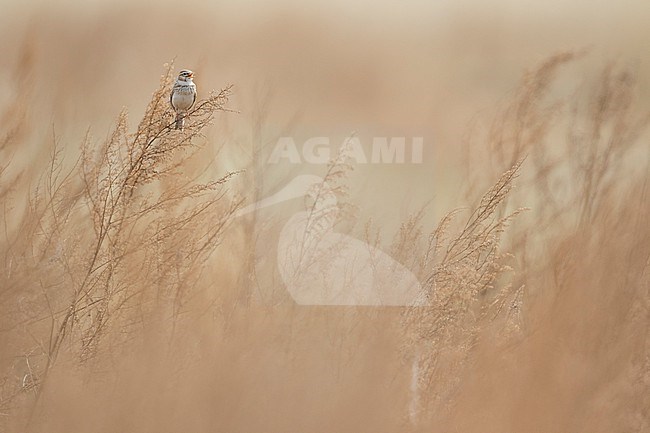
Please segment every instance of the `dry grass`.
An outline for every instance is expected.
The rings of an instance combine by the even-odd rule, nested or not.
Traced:
[[[486,134],[475,133],[467,143],[465,208],[450,211],[435,228],[424,226],[426,208],[406,220],[390,245],[384,245],[372,224],[354,220],[354,212],[342,212],[344,227],[386,251],[416,274],[428,294],[429,306],[406,308],[297,308],[285,294],[277,303],[256,302],[253,295],[261,286],[273,293],[284,292],[273,261],[265,269],[259,256],[272,255],[277,227],[260,219],[232,220],[243,196],[252,203],[258,191],[234,189],[233,172],[208,181],[202,152],[213,143],[204,136],[215,116],[226,111],[230,87],[197,102],[183,131],[172,130],[173,117],[166,101],[174,71],[169,66],[136,128],[132,132],[122,111],[105,141],[86,136],[75,160],[53,136],[45,162],[20,153],[31,125],[23,98],[9,101],[2,115],[0,185],[2,212],[0,311],[0,428],[4,431],[306,431],[590,431],[646,431],[650,430],[650,208],[648,188],[650,162],[645,132],[649,117],[637,106],[634,73],[611,63],[594,82],[586,82],[568,99],[553,88],[560,70],[581,57],[570,53],[557,55],[526,75],[517,91],[490,115]],[[321,174],[339,200],[352,200],[345,187],[352,168],[343,151]],[[264,177],[257,153],[244,176]],[[16,79],[20,95],[30,95],[29,78]],[[19,75],[30,68],[30,50],[25,49]],[[315,208],[320,196],[306,205]],[[262,241],[259,231],[272,237]]]
[[[6,346],[20,358],[4,365],[5,375],[2,402],[3,410],[9,410],[22,393],[33,390],[36,405],[63,347],[82,364],[111,348],[117,351],[122,340],[134,338],[132,330],[137,329],[152,315],[162,315],[173,323],[196,285],[201,281],[202,267],[221,241],[223,231],[237,205],[228,194],[227,184],[236,173],[228,173],[216,180],[201,182],[201,173],[193,175],[179,168],[192,157],[203,131],[212,121],[216,113],[224,111],[230,92],[229,87],[198,101],[189,114],[188,126],[182,131],[173,130],[174,118],[168,103],[174,69],[169,66],[135,131],[129,134],[126,111],[121,113],[112,132],[103,143],[97,143],[88,136],[82,144],[79,158],[67,169],[56,138],[51,147],[51,159],[30,191],[24,211],[10,207],[15,195],[26,190],[17,185],[18,181],[4,182],[2,192],[4,208],[3,271],[3,332],[7,339]],[[9,130],[3,141],[3,152],[21,144],[15,131],[20,131],[22,118],[17,118],[17,125]],[[29,368],[21,377],[15,373],[17,362]],[[9,113],[21,112],[17,103],[7,108]]]
[[[634,73],[610,63],[592,85],[584,84],[576,99],[565,101],[552,96],[553,75],[577,56],[560,53],[526,76],[519,89],[497,116],[487,134],[487,153],[478,148],[475,141],[469,142],[470,196],[492,168],[504,173],[470,211],[466,221],[458,225],[459,211],[451,212],[421,245],[429,245],[423,257],[433,257],[432,263],[421,266],[435,291],[433,307],[408,311],[406,353],[417,360],[419,373],[417,421],[446,428],[470,431],[489,431],[647,431],[650,425],[647,402],[649,345],[648,318],[650,247],[648,188],[650,161],[646,143],[648,118],[636,105]],[[532,209],[520,216],[524,204]],[[555,139],[563,127],[567,132]]]

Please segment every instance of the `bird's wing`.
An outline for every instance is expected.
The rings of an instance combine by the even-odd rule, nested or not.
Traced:
[[[175,85],[170,92],[169,100],[170,104],[175,111],[175,108],[173,104],[173,97]]]

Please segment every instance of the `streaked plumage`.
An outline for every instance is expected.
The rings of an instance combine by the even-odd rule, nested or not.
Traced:
[[[181,70],[172,90],[170,97],[170,103],[176,114],[176,129],[183,129],[184,125],[184,119],[194,104],[197,95],[196,86],[193,82],[193,72],[189,70]]]

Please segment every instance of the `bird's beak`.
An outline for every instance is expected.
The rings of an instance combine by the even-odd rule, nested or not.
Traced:
[[[235,218],[243,216],[247,214],[252,213],[260,209],[268,207],[282,202],[288,199],[282,195],[282,191],[259,201],[243,208],[236,212],[234,215]]]
[[[235,218],[240,217],[258,210],[264,208],[289,200],[303,196],[308,190],[311,185],[317,184],[323,182],[323,179],[319,177],[311,175],[304,175],[297,177],[278,192],[257,202],[243,208],[238,211],[234,214]]]

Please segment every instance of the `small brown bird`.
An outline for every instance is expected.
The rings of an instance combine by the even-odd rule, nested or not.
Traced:
[[[170,103],[176,114],[176,129],[182,130],[184,126],[184,120],[189,110],[191,109],[195,102],[197,93],[196,86],[193,81],[194,73],[190,70],[183,69],[185,70],[181,70],[170,94]]]

